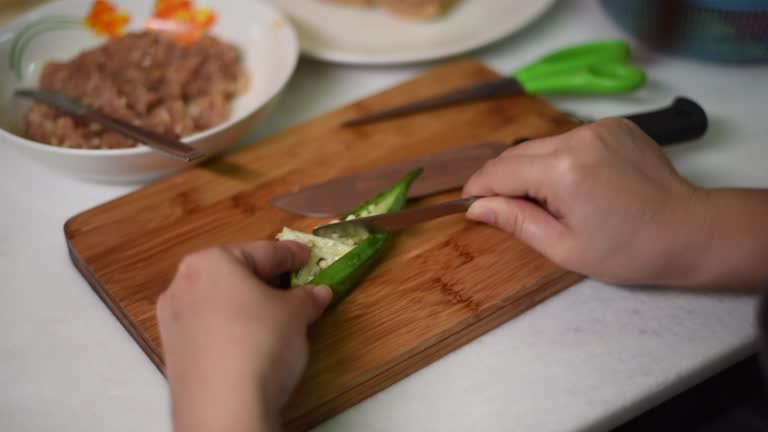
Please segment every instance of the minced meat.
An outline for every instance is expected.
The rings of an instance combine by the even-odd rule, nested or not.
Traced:
[[[44,66],[38,86],[44,90],[60,92],[110,115],[169,136],[179,138],[219,125],[227,120],[230,114],[230,101],[245,90],[248,81],[237,48],[208,34],[190,45],[180,45],[169,36],[156,32],[146,31],[126,34],[85,52],[64,63],[52,62]],[[25,134],[30,139],[57,146],[88,149],[107,149],[135,147],[137,142],[120,134],[103,129],[99,124],[86,122],[62,113],[42,103],[35,103],[25,115]]]

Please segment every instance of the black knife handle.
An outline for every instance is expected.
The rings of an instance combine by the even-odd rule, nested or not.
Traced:
[[[685,97],[677,97],[670,106],[659,110],[625,116],[623,116],[638,125],[644,132],[662,146],[700,138],[706,131],[708,127],[708,119],[706,113],[699,104]]]

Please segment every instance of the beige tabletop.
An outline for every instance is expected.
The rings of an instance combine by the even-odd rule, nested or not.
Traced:
[[[49,0],[0,0],[0,24],[6,22],[16,16]]]

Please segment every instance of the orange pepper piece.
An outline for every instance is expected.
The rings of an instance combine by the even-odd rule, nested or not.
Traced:
[[[157,0],[155,4],[154,16],[160,18],[175,18],[177,14],[192,10],[193,6],[191,0]]]
[[[95,0],[89,12],[84,21],[86,26],[98,34],[106,35],[110,37],[116,37],[123,33],[126,26],[131,18],[124,12],[119,10],[115,7],[105,0]]]
[[[214,24],[216,17],[213,11],[204,7],[195,7],[193,0],[156,0],[154,11],[154,15],[147,21],[146,28],[168,32],[174,35],[177,41],[184,44],[191,43],[198,39]]]

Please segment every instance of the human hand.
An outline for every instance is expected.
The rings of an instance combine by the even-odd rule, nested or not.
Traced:
[[[606,119],[557,136],[526,142],[510,149],[484,166],[466,184],[463,194],[486,197],[476,201],[466,214],[468,218],[499,226],[562,266],[586,275],[614,283],[662,284],[674,285],[685,284],[679,278],[695,266],[695,246],[707,231],[706,224],[711,210],[704,193],[681,177],[659,147],[634,124],[624,119]]]
[[[306,333],[308,325],[318,318],[331,300],[331,291],[326,287],[299,287],[288,290],[277,290],[265,282],[280,274],[300,268],[309,256],[307,247],[297,242],[272,242],[262,241],[230,247],[213,248],[194,253],[183,258],[169,287],[158,299],[157,311],[168,380],[170,386],[175,430],[184,432],[219,430],[236,431],[275,430],[279,428],[279,411],[297,384],[307,363],[308,349]]]

